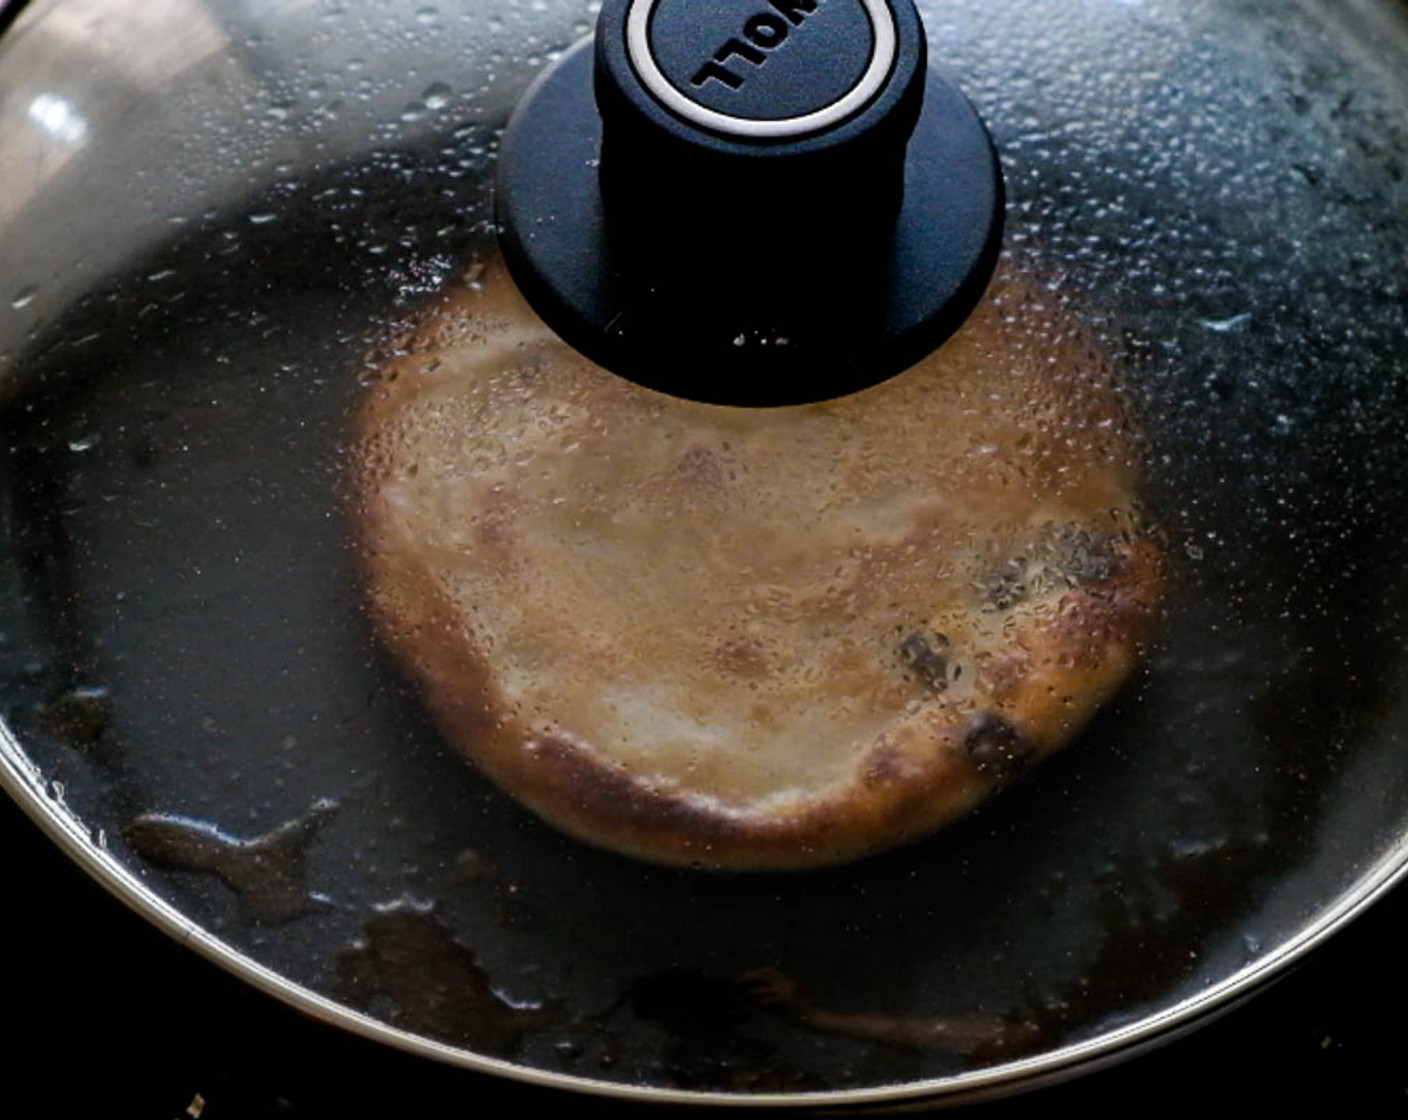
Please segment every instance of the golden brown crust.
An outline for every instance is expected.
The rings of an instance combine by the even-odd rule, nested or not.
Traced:
[[[372,610],[380,634],[422,692],[444,735],[502,787],[556,825],[594,843],[653,861],[712,868],[783,869],[841,863],[933,831],[1070,739],[1129,674],[1154,616],[1160,559],[1133,510],[1134,448],[1112,376],[1081,334],[1020,284],[998,281],[983,309],[933,357],[887,384],[835,403],[760,412],[688,404],[624,384],[556,342],[494,265],[477,288],[454,291],[376,367],[359,417],[357,510]]]

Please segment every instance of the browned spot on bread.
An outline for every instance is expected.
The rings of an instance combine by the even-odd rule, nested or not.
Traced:
[[[711,449],[703,446],[693,446],[686,450],[680,457],[676,464],[676,475],[681,482],[688,485],[706,488],[717,487],[723,482],[724,474],[718,454]]]
[[[745,636],[730,636],[716,646],[715,662],[721,670],[735,674],[760,676],[768,671],[766,652],[761,642],[756,639]]]
[[[976,716],[964,738],[963,745],[974,767],[981,773],[1000,779],[1010,778],[1026,767],[1037,754],[1037,747],[1027,739],[1007,720],[992,712],[984,712]]]
[[[917,631],[902,639],[898,648],[901,660],[921,683],[934,691],[943,691],[948,685],[949,662],[947,653],[949,642],[944,635],[923,631]]]
[[[867,786],[874,786],[899,780],[903,776],[905,769],[900,753],[890,745],[876,747],[867,755],[862,773],[863,779]]]

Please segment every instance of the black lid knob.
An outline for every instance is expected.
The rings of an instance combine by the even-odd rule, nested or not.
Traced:
[[[834,397],[885,379],[923,355],[966,318],[991,273],[1000,234],[1002,191],[995,155],[981,122],[957,89],[926,74],[926,41],[911,0],[606,0],[592,50],[577,46],[529,90],[506,131],[500,159],[498,204],[506,259],[525,293],[546,321],[586,355],[636,381],[677,395],[727,404],[783,404]]]

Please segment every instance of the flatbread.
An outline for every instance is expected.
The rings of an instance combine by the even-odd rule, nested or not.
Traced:
[[[380,637],[421,692],[444,737],[508,793],[560,828],[595,844],[659,863],[719,869],[791,869],[845,862],[923,835],[952,820],[1074,736],[1131,672],[1156,614],[1160,555],[1135,506],[1137,443],[1111,370],[1076,323],[1037,287],[999,276],[979,312],[934,355],[887,383],[838,401],[775,410],[732,409],[683,401],[624,382],[567,348],[529,309],[498,262],[473,282],[453,288],[372,365],[357,421],[354,507],[372,616]]]

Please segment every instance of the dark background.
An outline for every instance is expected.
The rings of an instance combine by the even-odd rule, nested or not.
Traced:
[[[557,1117],[607,1114],[642,1117],[683,1111],[621,1104],[529,1088],[430,1063],[315,1023],[239,982],[146,925],[75,868],[8,799],[0,796],[0,828],[8,876],[1,941],[8,968],[6,1066],[12,1102],[23,1092],[32,1103],[15,1115],[176,1120],[198,1095],[205,1101],[201,1120],[491,1114],[541,1104]],[[1398,953],[1408,934],[1408,890],[1398,890],[1313,955],[1306,964],[1247,1004],[1185,1038],[1118,1066],[1028,1096],[968,1107],[960,1114],[995,1120],[1055,1108],[1112,1108],[1158,1103],[1171,1108],[1243,1107],[1263,1113],[1280,1107],[1354,1109],[1373,1115],[1401,1114],[1408,1097],[1403,1001],[1408,994],[1408,971]]]
[[[11,1027],[0,1052],[8,1078],[4,1116],[174,1120],[200,1095],[202,1120],[274,1117],[478,1116],[543,1104],[554,1117],[658,1115],[665,1110],[536,1090],[416,1059],[308,1020],[185,951],[113,900],[67,861],[9,800],[0,794],[0,840],[8,857],[0,937],[7,969],[5,1009]],[[1118,1066],[1039,1093],[961,1110],[960,1115],[1000,1119],[1055,1108],[1109,1110],[1158,1104],[1174,1109],[1258,1110],[1334,1108],[1336,1115],[1402,1115],[1408,1102],[1408,1035],[1403,1012],[1408,970],[1398,952],[1408,941],[1408,888],[1404,887],[1315,953],[1305,965],[1246,1005],[1184,1039]],[[12,22],[25,0],[0,0],[0,33]]]

